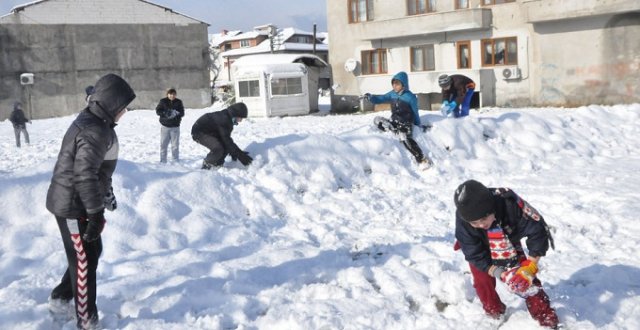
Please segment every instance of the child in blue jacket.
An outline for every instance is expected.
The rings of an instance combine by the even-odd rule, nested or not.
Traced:
[[[374,104],[386,103],[390,103],[391,107],[391,118],[389,119],[379,116],[374,118],[374,123],[380,130],[384,131],[388,130],[399,135],[401,140],[405,146],[415,158],[418,164],[430,165],[432,163],[424,155],[421,149],[412,136],[414,124],[420,126],[421,123],[418,110],[417,101],[417,97],[409,90],[408,77],[407,73],[402,71],[393,76],[391,81],[392,85],[392,90],[383,95],[373,95],[369,93],[365,93],[365,98]]]

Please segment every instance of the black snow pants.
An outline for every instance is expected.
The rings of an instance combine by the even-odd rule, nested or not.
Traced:
[[[199,134],[193,136],[194,141],[202,145],[211,151],[205,156],[204,162],[210,166],[214,166],[218,167],[223,165],[226,157],[229,153],[219,139],[214,136],[206,134]]]
[[[410,123],[405,124],[394,120],[390,120],[382,117],[374,117],[374,124],[382,131],[390,131],[398,135],[400,139],[405,147],[415,158],[418,163],[422,162],[424,158],[423,152],[416,141],[412,138],[413,130],[413,125]]]
[[[96,323],[98,318],[98,313],[96,303],[96,271],[98,264],[98,260],[102,251],[102,243],[100,238],[92,242],[87,242],[81,239],[82,235],[86,230],[88,222],[84,219],[68,219],[56,216],[57,223],[61,234],[68,262],[68,266],[62,278],[60,283],[51,293],[51,298],[56,299],[69,300],[74,299],[76,309],[77,325],[79,329],[87,328],[88,324]]]

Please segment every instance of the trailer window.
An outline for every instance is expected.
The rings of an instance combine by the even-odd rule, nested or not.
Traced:
[[[271,82],[271,91],[272,95],[285,95],[302,94],[302,78],[281,78],[279,79],[273,79]]]
[[[239,81],[239,96],[242,97],[258,97],[260,96],[259,85],[259,81],[257,80],[251,80],[249,81]]]

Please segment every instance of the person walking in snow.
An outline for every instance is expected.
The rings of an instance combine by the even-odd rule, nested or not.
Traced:
[[[443,99],[441,110],[444,116],[449,116],[450,113],[456,118],[468,116],[472,97],[475,89],[475,83],[469,78],[463,75],[456,74],[454,75],[448,75],[444,74],[439,76],[438,80],[439,86],[443,89],[441,91]]]
[[[24,135],[25,143],[30,145],[29,135],[26,128],[26,123],[31,123],[31,121],[26,118],[24,113],[22,109],[22,104],[19,102],[15,102],[13,108],[12,112],[9,119],[13,126],[15,135],[16,145],[19,149],[21,146],[21,139],[20,137],[21,133]]]
[[[160,125],[161,123],[160,160],[161,163],[167,163],[167,150],[170,142],[173,161],[179,161],[179,147],[180,127],[181,121],[185,114],[183,105],[181,100],[177,98],[177,91],[173,88],[171,88],[166,91],[166,97],[160,100],[156,108],[156,112],[159,117]]]
[[[205,158],[202,165],[202,169],[208,169],[217,168],[223,166],[226,156],[230,154],[233,161],[238,160],[245,166],[249,166],[253,160],[249,153],[240,149],[235,143],[231,137],[234,126],[239,124],[242,120],[248,116],[248,110],[245,104],[241,102],[234,104],[223,110],[202,115],[194,124],[191,132],[193,140],[209,149],[210,151]]]
[[[504,283],[509,291],[525,299],[526,305],[531,316],[543,327],[556,328],[559,322],[555,310],[551,308],[549,299],[537,277],[539,260],[545,255],[550,245],[553,249],[553,240],[548,227],[543,218],[537,211],[510,189],[506,188],[488,188],[478,181],[468,180],[455,189],[454,200],[456,211],[455,236],[457,240],[454,249],[461,249],[470,267],[475,290],[487,315],[499,319],[506,309],[495,289],[497,279]],[[520,241],[525,237],[529,256],[526,256]]]
[[[391,79],[392,90],[382,95],[375,95],[368,93],[364,94],[365,99],[374,104],[390,103],[391,107],[391,118],[389,119],[380,116],[374,117],[374,124],[382,131],[390,131],[398,135],[403,144],[414,157],[418,164],[423,164],[430,165],[429,159],[425,157],[417,142],[413,138],[413,129],[414,125],[421,126],[421,121],[419,116],[417,98],[409,89],[408,75],[404,72],[399,72]]]
[[[56,316],[71,308],[70,301],[74,299],[77,324],[78,329],[95,329],[99,327],[96,299],[96,271],[102,248],[101,233],[105,224],[104,210],[114,210],[117,206],[111,184],[119,150],[117,137],[114,128],[119,119],[127,112],[127,106],[136,96],[127,82],[116,74],[108,74],[98,80],[88,105],[76,118],[65,133],[46,198],[46,208],[54,214],[59,228],[67,257],[68,265],[59,285],[52,290],[49,300],[49,309]]]

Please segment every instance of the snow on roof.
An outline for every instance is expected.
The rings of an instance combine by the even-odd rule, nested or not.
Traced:
[[[241,33],[232,37],[227,39],[227,41],[250,39],[251,39],[255,38],[261,35],[263,35],[267,36],[269,32],[264,31],[260,31],[254,30],[253,31]]]
[[[227,31],[223,33],[209,34],[209,38],[210,44],[214,46],[218,46],[232,38],[242,33],[242,31],[240,30],[237,30],[233,31]]]
[[[277,38],[284,43],[275,45],[275,51],[302,51],[309,52],[313,51],[313,44],[295,43],[285,41],[289,39],[294,35],[312,35],[312,33],[293,28],[285,28],[279,31],[279,34]],[[260,54],[271,53],[271,41],[267,39],[255,46],[238,48],[226,51],[221,53],[221,57],[244,56],[254,54]],[[325,42],[316,44],[316,50],[323,51],[328,51],[328,44]],[[234,40],[246,39],[241,34],[232,39]]]
[[[306,68],[304,64],[300,63],[251,63],[247,65],[240,64],[236,61],[232,66],[234,73],[234,77],[239,79],[259,76],[264,73],[272,75],[275,73],[279,74],[300,76],[306,74]]]
[[[304,62],[302,64],[320,67],[328,66],[328,64],[318,56],[311,54],[260,54],[256,55],[250,55],[244,56],[236,60],[233,64],[238,66],[253,65],[269,65],[286,64]]]

